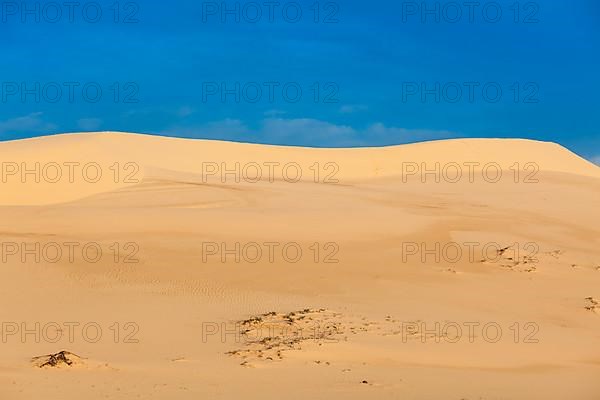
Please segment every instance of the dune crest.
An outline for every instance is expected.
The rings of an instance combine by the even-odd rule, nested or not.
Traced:
[[[354,182],[401,176],[411,179],[415,177],[441,175],[456,176],[458,170],[466,180],[468,174],[476,174],[483,170],[493,175],[498,170],[511,171],[519,180],[543,171],[600,178],[600,167],[583,159],[561,146],[553,143],[514,139],[455,139],[377,148],[330,149],[290,147],[165,137],[128,133],[101,132],[97,133],[66,134],[0,143],[0,156],[2,160],[0,205],[40,205],[67,202],[136,185],[156,177],[177,180],[186,179],[203,183],[226,183],[230,181],[263,181],[286,180],[292,182],[306,182],[350,184]],[[525,171],[523,177],[515,171]]]

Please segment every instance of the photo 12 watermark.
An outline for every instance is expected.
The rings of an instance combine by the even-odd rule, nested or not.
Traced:
[[[140,3],[128,1],[119,1],[103,2],[87,1],[81,2],[75,1],[3,1],[0,4],[0,21],[4,24],[12,23],[31,24],[95,24],[106,22],[117,24],[136,24],[140,22]]]
[[[63,103],[70,104],[81,103],[96,104],[102,102],[108,102],[126,104],[136,104],[140,102],[140,87],[138,83],[133,81],[104,83],[91,81],[50,81],[46,82],[38,81],[1,81],[0,86],[0,101],[4,104],[10,103],[33,104],[52,104]]]
[[[453,104],[458,103],[481,103],[494,104],[499,103],[505,99],[517,104],[536,104],[540,103],[540,85],[535,82],[513,82],[509,84],[505,84],[498,82],[489,81],[483,82],[478,81],[426,82],[407,81],[402,83],[402,103],[414,102],[427,103],[434,103],[438,104],[443,103]]]
[[[299,324],[291,322],[277,323],[264,322],[259,320],[252,320],[251,324],[244,322],[229,323],[221,322],[203,322],[201,329],[201,343],[209,343],[213,341],[218,341],[222,343],[248,344],[265,343],[274,338],[292,341],[296,339],[311,340],[318,342],[324,341],[334,343],[340,340],[335,336],[341,333],[339,325],[335,323],[323,323],[315,322],[308,324]]]
[[[136,344],[140,343],[138,336],[140,328],[136,322],[113,322],[106,324],[90,321],[83,322],[69,321],[60,322],[52,321],[38,322],[26,321],[1,321],[0,326],[0,335],[2,344],[21,343],[47,343],[54,344],[61,343],[66,344],[81,343],[98,344],[96,343]]]
[[[491,161],[483,163],[476,161],[450,162],[414,162],[402,162],[401,166],[402,180],[403,183],[413,182],[428,183],[448,183],[452,184],[461,183],[467,183],[471,184],[480,182],[484,183],[493,184],[503,181],[518,184],[535,184],[539,183],[538,175],[540,168],[538,164],[534,162],[520,162],[516,161],[511,163]]]
[[[456,24],[460,23],[475,24],[497,24],[506,21],[516,24],[536,24],[540,22],[540,15],[541,7],[539,2],[506,2],[486,1],[482,2],[476,1],[403,1],[401,5],[401,23],[417,22],[423,24]]]
[[[334,82],[314,82],[307,84],[291,81],[284,82],[278,81],[222,82],[210,81],[202,82],[202,103],[216,102],[242,104],[240,103],[253,104],[263,102],[271,104],[280,103],[296,104],[304,100],[319,104],[336,104],[340,102],[340,87],[338,83]]]
[[[494,321],[480,322],[482,321],[458,322],[455,321],[433,322],[428,323],[422,321],[418,322],[401,322],[402,342],[417,341],[421,343],[450,343],[452,344],[462,342],[475,343],[479,341],[486,343],[498,343],[503,340],[509,340],[516,344],[538,344],[539,342],[537,335],[540,329],[538,324],[534,322],[514,322],[509,325],[503,325]]]
[[[517,262],[534,264],[538,262],[537,256],[540,252],[540,248],[538,244],[534,242],[519,243],[515,242],[508,245],[495,242],[482,242],[470,241],[458,242],[454,241],[444,242],[427,242],[403,241],[401,247],[402,256],[401,259],[402,263],[415,262],[426,263],[447,264],[470,263],[484,262],[493,263],[499,262],[505,260]]]
[[[39,264],[43,263],[50,264],[66,263],[71,264],[78,263],[89,264],[108,263],[121,264],[136,264],[140,262],[139,257],[140,245],[135,242],[115,242],[102,244],[92,241],[87,242],[71,241],[52,241],[48,242],[34,241],[2,241],[0,245],[0,259],[3,264],[11,263],[34,264]]]
[[[306,22],[317,24],[336,24],[340,22],[340,3],[331,1],[303,3],[291,1],[278,1],[240,2],[226,1],[212,2],[202,2],[202,23],[217,22],[223,24],[254,24],[265,23],[272,24],[276,23],[295,24]]]
[[[29,161],[1,161],[0,166],[0,184],[17,183],[25,184],[38,183],[56,184],[60,183],[77,184],[81,183],[94,184],[100,183],[131,184],[136,184],[141,182],[140,165],[134,162],[126,162],[102,163],[94,161],[87,162],[75,161],[47,161],[43,162]]]
[[[265,161],[257,162],[252,161],[248,162],[218,162],[208,161],[201,164],[202,183],[207,183],[211,181],[216,180],[224,184],[231,183],[252,183],[266,182],[270,183],[281,182],[289,183],[310,182],[325,184],[336,184],[340,183],[338,176],[341,167],[335,162],[315,162],[311,164],[294,162]]]
[[[316,242],[304,245],[297,242],[236,242],[216,242],[202,242],[201,246],[202,258],[202,263],[233,263],[238,264],[242,263],[249,264],[265,263],[274,264],[296,264],[300,262],[307,262],[317,264],[336,264],[341,261],[337,258],[340,251],[340,246],[335,242],[326,242],[322,243]]]

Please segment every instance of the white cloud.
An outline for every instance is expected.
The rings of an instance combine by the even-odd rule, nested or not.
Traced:
[[[210,122],[205,124],[194,126],[173,126],[159,133],[170,136],[197,138],[229,140],[234,140],[238,138],[242,135],[246,135],[250,131],[246,125],[241,121],[236,119],[225,119],[225,120]]]
[[[298,145],[329,145],[333,143],[348,144],[347,142],[356,136],[357,132],[351,126],[333,124],[325,121],[305,118],[301,119],[292,119],[270,118],[262,121],[260,130],[257,134],[261,140],[271,143],[290,143]]]
[[[84,119],[79,119],[77,122],[78,128],[84,131],[97,131],[100,127],[101,126],[103,121],[101,119],[97,118],[82,118]]]
[[[356,129],[350,126],[336,124],[314,119],[265,119],[258,134],[263,140],[272,143],[289,143],[297,145],[329,147],[363,146],[376,146],[398,144],[428,140],[456,137],[455,133],[444,131],[388,127],[381,123],[375,123],[364,129]]]
[[[179,108],[176,113],[178,116],[183,118],[191,115],[195,113],[195,111],[192,107],[188,106],[183,106]]]
[[[264,143],[306,146],[331,147],[376,146],[399,144],[419,141],[457,137],[455,133],[448,131],[442,131],[419,129],[410,129],[394,127],[388,127],[381,123],[375,123],[363,129],[357,129],[348,125],[336,124],[321,120],[308,118],[287,119],[283,118],[266,118],[261,120],[257,129],[251,129],[242,121],[234,119],[227,119],[194,126],[174,126],[160,133],[167,135],[183,137],[225,140],[240,140]]]
[[[387,127],[381,123],[376,123],[369,126],[364,132],[363,138],[369,142],[390,142],[401,143],[421,141],[440,139],[455,137],[458,135],[454,132],[443,130],[411,129],[392,127]]]
[[[56,125],[43,120],[43,112],[35,112],[25,116],[9,119],[4,121],[0,121],[0,134],[13,134],[17,133],[26,134],[52,133],[57,127]]]

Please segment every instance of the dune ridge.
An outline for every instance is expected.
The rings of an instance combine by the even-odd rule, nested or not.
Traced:
[[[65,202],[137,184],[143,180],[183,173],[194,179],[218,181],[239,165],[241,169],[248,168],[248,175],[254,176],[254,165],[259,164],[261,180],[281,179],[284,172],[294,181],[300,170],[299,181],[335,182],[345,184],[360,181],[402,176],[410,177],[439,174],[448,168],[448,175],[456,174],[457,167],[464,176],[490,166],[492,172],[499,168],[505,171],[514,170],[544,171],[600,178],[600,168],[578,156],[558,144],[519,139],[455,139],[376,148],[325,149],[277,146],[167,137],[115,132],[100,132],[48,136],[0,143],[3,189],[0,193],[0,204],[7,205],[25,204],[38,205]],[[93,179],[81,179],[82,168],[91,162],[100,165],[103,176],[98,182],[94,182],[94,168],[87,169]],[[55,183],[51,163],[60,164],[63,178]],[[39,181],[35,181],[35,173],[27,174],[27,170],[34,171],[36,162],[40,164]],[[76,182],[68,182],[67,175],[72,171]],[[43,177],[44,167],[48,168],[47,176]],[[69,172],[69,164],[76,165]]]

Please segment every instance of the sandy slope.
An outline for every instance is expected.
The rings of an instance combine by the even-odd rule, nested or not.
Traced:
[[[555,144],[521,140],[453,140],[384,148],[356,149],[306,149],[165,138],[130,134],[103,133],[58,136],[1,143],[0,220],[2,240],[0,398],[124,399],[275,398],[530,399],[598,399],[600,388],[600,169]],[[72,352],[76,362],[71,366],[37,368],[30,358],[63,351]],[[63,178],[54,183],[53,163],[60,165]],[[71,179],[67,179],[65,163],[74,167]],[[253,179],[258,164],[263,179]],[[82,177],[81,167],[95,163]],[[103,176],[97,180],[93,173],[98,167]],[[464,175],[455,180],[458,165]],[[103,256],[93,260],[99,246]],[[294,259],[298,247],[303,255]]]

